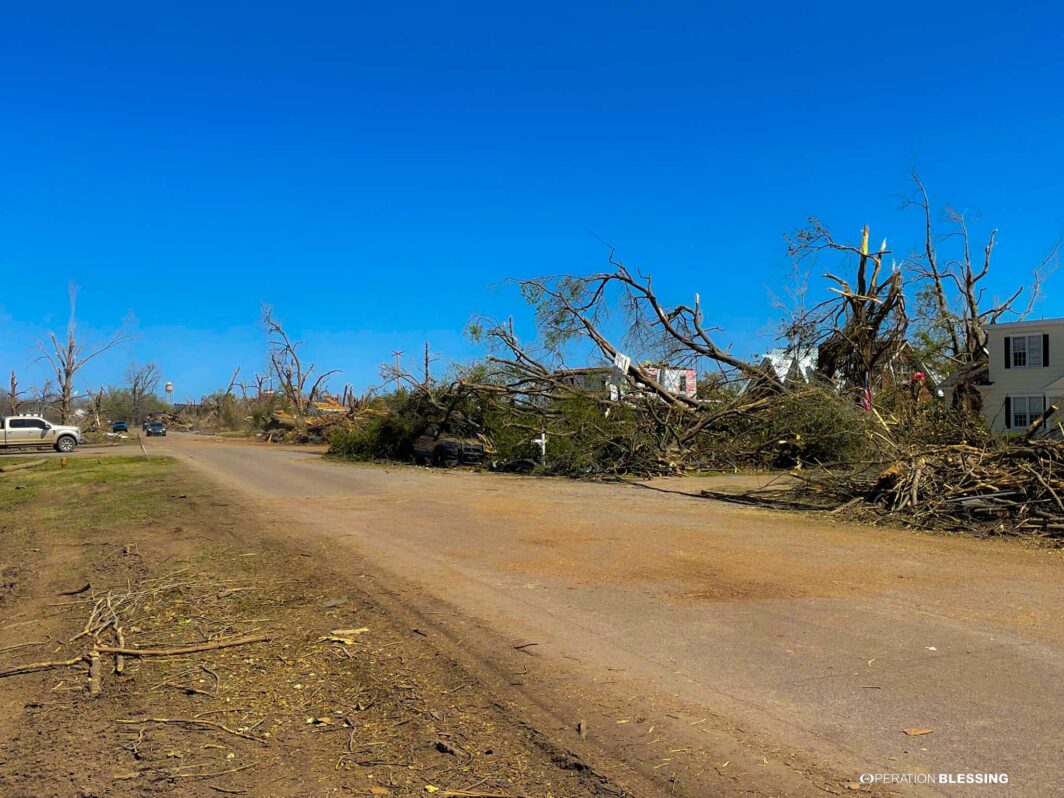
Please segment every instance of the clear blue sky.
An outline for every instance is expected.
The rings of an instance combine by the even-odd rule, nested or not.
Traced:
[[[262,368],[264,343],[257,321],[260,301],[271,302],[314,359],[345,372],[333,385],[368,386],[392,349],[417,350],[426,338],[447,358],[476,354],[461,332],[473,312],[508,313],[519,301],[513,292],[489,288],[502,277],[600,269],[605,252],[593,233],[615,244],[627,262],[653,273],[666,300],[681,301],[697,290],[740,353],[764,348],[775,319],[767,297],[789,270],[782,236],[815,213],[842,235],[868,223],[902,253],[919,242],[919,219],[898,209],[911,166],[918,166],[937,206],[950,203],[982,214],[975,227],[999,226],[998,285],[1017,282],[1064,230],[1063,12],[1057,3],[917,3],[387,3],[22,3],[5,8],[0,40],[0,364],[39,378],[31,350],[33,337],[65,319],[67,282],[81,284],[80,313],[85,330],[108,331],[131,309],[139,321],[136,343],[88,369],[80,387],[117,381],[128,359],[156,360],[183,398],[224,384],[233,367]],[[1064,316],[1058,276],[1038,313]]]

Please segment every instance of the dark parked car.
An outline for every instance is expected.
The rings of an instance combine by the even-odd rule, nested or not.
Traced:
[[[119,420],[112,423],[112,433],[124,432],[128,432],[128,423],[123,420]]]
[[[155,436],[166,436],[166,426],[159,422],[150,422],[147,427],[146,434],[148,437]]]
[[[440,467],[452,467],[460,465],[474,465],[483,462],[485,451],[483,444],[477,441],[443,434],[434,426],[430,426],[419,436],[415,439],[413,446],[415,463],[422,465],[429,464]]]
[[[496,461],[491,463],[490,470],[507,473],[528,474],[533,472],[537,466],[536,460],[529,458],[519,458],[503,461]]]

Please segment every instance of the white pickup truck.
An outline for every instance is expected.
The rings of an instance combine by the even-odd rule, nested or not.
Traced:
[[[0,449],[39,447],[49,447],[63,453],[70,453],[82,442],[82,433],[80,427],[52,424],[39,415],[14,415],[0,418]]]

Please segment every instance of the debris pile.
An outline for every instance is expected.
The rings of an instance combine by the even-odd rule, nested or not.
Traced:
[[[319,443],[327,441],[331,430],[338,425],[350,423],[356,415],[350,412],[334,413],[325,413],[309,416],[303,421],[304,432],[300,432],[299,420],[292,414],[283,410],[276,410],[269,417],[263,426],[263,437],[270,442],[285,441]]]
[[[917,528],[1004,534],[1027,534],[1064,539],[1064,440],[1021,440],[994,447],[980,448],[963,444],[908,448],[883,470],[848,475],[824,474],[803,477],[798,493],[835,500],[836,511],[885,522],[898,522]]]
[[[33,672],[78,666],[84,662],[87,666],[89,694],[96,695],[101,692],[103,672],[100,657],[107,655],[114,656],[114,673],[123,674],[126,657],[172,657],[267,641],[270,635],[244,636],[192,645],[159,647],[127,646],[125,632],[128,628],[128,622],[123,622],[121,613],[136,613],[142,604],[158,599],[160,595],[193,583],[156,584],[157,580],[146,580],[145,584],[135,590],[119,591],[108,590],[104,595],[93,594],[89,599],[74,600],[71,605],[87,605],[91,602],[91,611],[82,629],[67,642],[70,646],[85,637],[92,642],[85,649],[71,658],[26,663],[0,670],[0,678]],[[59,595],[76,595],[92,588],[87,583],[82,589],[64,592]],[[113,638],[113,645],[108,645],[104,640],[109,636]]]
[[[187,411],[181,411],[176,413],[166,412],[153,413],[149,416],[149,420],[161,423],[169,429],[176,431],[192,431],[198,421],[192,414]]]

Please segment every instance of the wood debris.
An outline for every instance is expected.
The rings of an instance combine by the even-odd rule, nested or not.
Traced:
[[[1064,440],[1022,440],[985,449],[962,444],[944,446],[916,447],[900,452],[893,463],[874,474],[805,476],[799,492],[847,503],[849,513],[887,522],[898,522],[918,528],[991,533],[1029,534],[1064,538]]]

